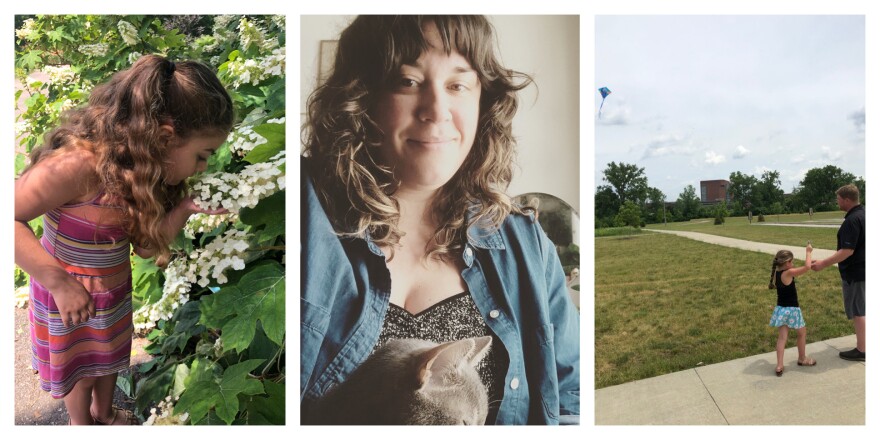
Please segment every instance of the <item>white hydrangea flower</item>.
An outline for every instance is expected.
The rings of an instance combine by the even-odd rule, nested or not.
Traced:
[[[65,99],[61,104],[59,108],[59,112],[63,112],[72,108],[75,107],[75,103],[70,99]]]
[[[215,229],[224,223],[233,223],[239,219],[237,215],[233,214],[211,215],[199,213],[190,216],[183,230],[186,238],[195,239],[195,234],[209,232]]]
[[[82,45],[78,47],[78,51],[86,55],[91,57],[98,56],[102,56],[106,55],[109,49],[109,45],[105,43],[97,43],[95,44],[88,44]]]
[[[236,39],[236,36],[234,32],[228,29],[230,23],[236,20],[238,16],[232,15],[222,15],[214,17],[214,24],[212,29],[214,42],[204,47],[206,52],[212,52],[216,50],[220,47]],[[212,64],[219,64],[219,62],[212,62]]]
[[[78,76],[72,69],[70,65],[62,65],[58,66],[46,66],[41,70],[48,75],[46,82],[48,84],[63,87],[72,85],[77,81]]]
[[[15,31],[16,36],[20,39],[29,39],[34,34],[35,28],[35,19],[30,18],[25,20],[21,28]]]
[[[128,60],[129,64],[132,64],[138,60],[142,55],[140,52],[131,52],[128,56]]]
[[[245,84],[257,85],[273,76],[278,77],[284,75],[286,60],[285,49],[281,47],[270,50],[270,54],[256,59],[247,59],[239,58],[234,61],[230,61],[227,67],[227,72],[235,88]]]
[[[32,127],[28,119],[23,119],[23,120],[16,122],[14,126],[15,130],[15,134],[16,138],[17,138],[30,133]]]
[[[166,398],[158,402],[156,407],[150,409],[150,416],[143,425],[185,425],[189,417],[189,413],[185,413],[178,415],[174,415],[174,405],[179,399],[179,397],[174,398],[171,396],[167,396]]]
[[[192,186],[192,194],[195,203],[202,209],[215,209],[224,208],[233,213],[237,213],[244,207],[253,208],[263,199],[284,188],[284,177],[279,167],[286,162],[285,152],[281,151],[269,161],[250,165],[237,174],[223,172],[205,175]]]
[[[278,47],[278,42],[276,38],[267,39],[265,31],[245,17],[242,17],[239,21],[238,29],[240,37],[240,44],[243,50],[247,50],[251,48],[258,48],[263,51],[268,51]]]
[[[194,250],[189,256],[181,256],[171,261],[165,271],[165,280],[162,297],[155,303],[144,305],[134,313],[134,327],[140,330],[154,327],[159,320],[169,320],[177,308],[189,301],[189,293],[195,283],[206,288],[211,282],[212,278],[218,284],[225,284],[228,280],[225,274],[228,269],[240,270],[245,268],[245,258],[252,236],[244,231],[232,229],[217,237],[203,248]]]
[[[30,292],[30,287],[27,285],[25,285],[20,287],[15,290],[15,295],[16,307],[21,308],[26,307],[29,300]]]
[[[137,28],[130,23],[124,20],[120,20],[117,24],[120,36],[127,45],[132,46],[138,44],[140,41]]]
[[[242,125],[239,128],[232,132],[227,140],[230,144],[229,148],[231,153],[236,154],[241,157],[243,157],[257,146],[267,143],[268,140],[254,131],[252,125]]]

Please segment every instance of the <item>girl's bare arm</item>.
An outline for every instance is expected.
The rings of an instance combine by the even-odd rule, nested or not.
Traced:
[[[27,222],[63,204],[81,199],[94,185],[95,174],[92,161],[87,152],[73,151],[44,159],[18,179],[15,184],[15,263],[50,291],[66,324],[75,324],[88,320],[89,316],[94,314],[94,305],[89,294],[82,285],[74,278],[50,255],[43,249]]]
[[[806,250],[806,254],[805,265],[801,267],[793,268],[789,271],[792,277],[796,277],[804,274],[810,272],[812,265],[812,259],[811,257],[812,247],[808,246]]]

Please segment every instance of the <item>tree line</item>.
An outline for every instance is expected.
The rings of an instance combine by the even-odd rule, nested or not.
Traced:
[[[687,185],[673,202],[667,202],[667,195],[657,188],[650,186],[643,168],[633,164],[610,162],[602,173],[604,184],[597,187],[595,195],[595,228],[618,226],[642,226],[646,224],[690,220],[696,218],[714,217],[722,222],[725,216],[763,215],[797,213],[830,211],[837,210],[835,191],[841,186],[852,183],[859,188],[863,205],[865,198],[865,180],[832,165],[810,169],[790,194],[785,194],[781,186],[780,173],[774,170],[768,170],[759,175],[751,175],[736,171],[729,175],[728,201],[704,206],[694,185]]]

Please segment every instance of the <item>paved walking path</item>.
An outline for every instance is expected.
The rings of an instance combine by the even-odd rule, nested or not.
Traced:
[[[833,228],[837,229],[840,228],[840,224],[819,224],[789,223],[763,223],[755,223],[756,225],[771,226],[797,227],[818,228]]]
[[[785,351],[784,376],[775,377],[776,351],[595,390],[596,425],[865,425],[865,363],[848,361],[839,358],[838,353],[855,347],[855,335],[807,344],[807,355],[817,360],[817,366],[803,367],[797,365],[797,348],[791,347]]]
[[[806,257],[805,247],[799,247],[796,248],[789,245],[766,243],[756,242],[715,235],[688,231],[667,230],[657,229],[646,229],[644,230],[662,233],[672,234],[712,244],[765,253],[775,255],[780,249],[788,249],[792,251],[796,259],[804,260]],[[836,251],[832,250],[814,248],[812,255],[813,259],[826,259]]]

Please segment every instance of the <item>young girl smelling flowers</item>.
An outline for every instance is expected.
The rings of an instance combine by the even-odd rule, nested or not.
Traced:
[[[31,275],[30,322],[34,369],[39,373],[41,387],[56,398],[63,398],[72,424],[136,424],[134,414],[111,406],[117,373],[128,368],[131,348],[132,322],[130,248],[143,257],[155,256],[160,267],[169,262],[169,243],[193,213],[218,214],[226,211],[199,208],[187,194],[185,179],[206,169],[209,156],[225,141],[233,125],[233,103],[213,71],[196,61],[173,62],[160,56],[148,55],[93,90],[86,106],[71,111],[59,127],[47,135],[45,144],[31,153],[31,164],[15,184],[15,262]],[[26,223],[43,214],[44,235],[38,240]]]

